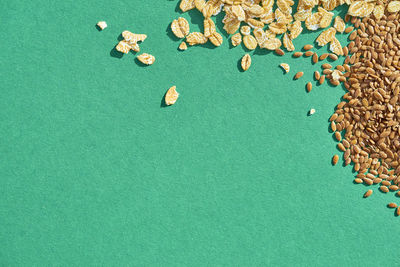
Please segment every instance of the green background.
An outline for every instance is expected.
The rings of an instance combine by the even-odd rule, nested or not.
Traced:
[[[328,120],[344,91],[339,87],[315,86],[311,93],[306,93],[305,86],[318,66],[312,66],[309,58],[292,59],[290,55],[279,57],[265,50],[251,51],[253,63],[248,72],[239,71],[238,62],[245,53],[244,47],[232,48],[224,34],[224,44],[218,48],[208,45],[192,47],[183,52],[176,50],[180,43],[168,30],[171,21],[180,16],[188,18],[192,31],[201,29],[202,18],[196,10],[180,15],[176,1],[102,0],[75,1],[66,0],[1,1],[0,54],[1,95],[0,100],[0,265],[7,266],[265,266],[368,266],[400,265],[400,260],[396,255],[399,219],[384,205],[397,199],[391,194],[374,193],[368,200],[361,198],[367,187],[353,184],[352,167],[331,166],[331,158],[336,151],[336,144],[328,130]],[[113,49],[122,30],[148,34],[141,46],[142,51],[156,56],[155,65],[145,67],[138,64],[133,53],[119,57]],[[171,85],[176,85],[181,97],[173,107],[161,107],[163,95]],[[297,48],[314,41],[317,34],[306,32],[293,42]],[[282,61],[291,64],[291,72],[285,76],[278,66]],[[100,33],[94,25],[104,19],[110,26]],[[302,79],[293,82],[293,75],[298,71],[306,72]],[[314,116],[306,116],[311,107],[316,109]],[[223,33],[218,15],[218,31]],[[343,44],[347,36],[339,36]]]

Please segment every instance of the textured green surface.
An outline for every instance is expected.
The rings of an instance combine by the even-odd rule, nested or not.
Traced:
[[[170,22],[179,16],[177,1],[102,0],[74,1],[9,1],[1,0],[0,57],[1,96],[0,101],[0,266],[86,266],[90,265],[129,266],[367,266],[400,265],[400,259],[394,254],[400,232],[399,221],[385,205],[396,197],[377,193],[368,199],[361,199],[366,186],[353,184],[351,168],[332,167],[329,160],[336,151],[334,141],[328,131],[328,119],[343,92],[339,87],[317,86],[308,95],[304,85],[311,79],[313,70],[309,58],[294,59],[289,56],[279,57],[258,50],[253,53],[253,65],[247,73],[238,71],[238,60],[246,53],[241,47],[231,48],[225,36],[223,46],[213,50],[209,45],[191,48],[184,52],[176,51],[180,41],[170,37],[167,29]],[[109,55],[120,34],[125,29],[149,35],[141,50],[157,56],[156,64],[147,68],[137,64],[132,53],[119,58]],[[174,107],[159,107],[164,93],[173,84],[182,95]],[[317,34],[302,34],[295,44],[298,48],[313,41]],[[202,18],[194,11],[182,15],[190,21],[194,30]],[[95,22],[106,20],[109,26],[103,33],[95,29]],[[278,65],[282,62],[290,63],[292,71],[284,76]],[[293,81],[292,76],[301,69],[306,73],[301,80]],[[305,116],[310,108],[318,110],[312,117]]]

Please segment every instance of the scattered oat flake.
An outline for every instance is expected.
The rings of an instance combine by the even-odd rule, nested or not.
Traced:
[[[210,42],[214,45],[218,47],[219,46],[223,43],[223,39],[221,35],[217,32],[214,32],[209,38]]]
[[[179,50],[183,51],[186,50],[187,50],[187,46],[186,42],[182,42],[179,46]]]
[[[192,32],[186,37],[186,41],[187,41],[189,45],[205,44],[206,43],[208,39],[205,37],[203,33],[197,32]]]
[[[312,108],[311,110],[310,108],[309,115],[313,115],[316,111],[316,110]]]
[[[379,20],[383,17],[384,13],[384,6],[382,5],[376,5],[373,11],[373,14],[376,19]]]
[[[144,64],[148,65],[152,65],[155,61],[155,57],[149,54],[145,53],[142,54],[138,56],[137,55],[138,60]]]
[[[387,9],[388,11],[394,13],[392,12],[396,12],[400,11],[400,1],[391,1],[388,5]]]
[[[251,64],[251,58],[249,54],[247,54],[244,56],[243,57],[241,61],[241,66],[243,70],[243,71],[247,71],[250,68]]]
[[[116,47],[116,50],[125,54],[129,53],[130,49],[131,51],[131,47],[125,40],[121,40],[123,41],[120,41]]]
[[[195,8],[195,5],[194,0],[181,0],[180,5],[180,9],[183,11],[181,12],[185,12]]]
[[[97,24],[97,25],[101,30],[105,30],[103,29],[107,28],[107,23],[104,21],[99,21]]]
[[[282,38],[282,41],[285,48],[289,51],[294,51],[295,49],[295,48],[291,39],[290,39],[288,34],[286,33],[285,33]]]
[[[179,96],[179,94],[176,90],[176,86],[171,86],[173,87],[169,88],[165,96],[164,100],[166,105],[174,105],[177,100]]]
[[[257,41],[254,36],[251,35],[247,35],[243,37],[243,42],[246,48],[250,50],[252,50],[256,49],[257,45]]]
[[[337,55],[343,55],[343,52],[342,47],[339,41],[336,37],[333,37],[330,43],[330,50]]]
[[[336,16],[334,22],[334,27],[338,32],[343,33],[345,29],[345,23],[341,17],[340,16]]]
[[[203,23],[204,27],[204,36],[208,38],[209,37],[213,35],[216,31],[216,29],[215,24],[211,18],[206,18]]]
[[[285,63],[281,63],[280,66],[287,74],[290,70],[290,68],[289,64]]]
[[[232,45],[235,46],[239,45],[242,41],[242,37],[240,33],[235,33],[237,34],[234,34],[231,38]]]
[[[317,38],[316,41],[317,42],[319,46],[323,46],[330,42],[332,40],[336,33],[336,29],[332,27],[322,32],[321,33]]]
[[[245,25],[246,26],[242,26],[240,29],[240,33],[243,35],[250,35],[251,29],[250,27]]]
[[[183,38],[187,35],[189,34],[190,28],[188,21],[184,18],[180,17],[179,18],[174,20],[171,24],[171,29],[175,36],[179,38]]]

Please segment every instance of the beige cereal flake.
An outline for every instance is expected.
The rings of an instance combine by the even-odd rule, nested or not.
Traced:
[[[384,6],[382,5],[376,5],[373,11],[373,14],[376,19],[379,20],[383,17],[384,13]]]
[[[214,32],[209,38],[210,42],[214,45],[218,47],[219,46],[223,43],[223,39],[221,35],[217,32]]]
[[[251,64],[251,58],[249,54],[247,54],[244,56],[243,57],[241,61],[241,66],[243,70],[243,71],[247,71],[250,68]]]
[[[241,34],[247,36],[245,35],[250,35],[251,31],[251,28],[250,27],[245,25],[246,26],[243,26],[240,28],[240,32]]]
[[[179,94],[176,90],[176,86],[172,86],[172,87],[168,89],[167,94],[166,92],[164,100],[166,105],[171,105],[175,104],[179,96]]]
[[[209,37],[213,35],[216,31],[215,23],[214,22],[211,18],[208,18],[204,20],[204,36],[208,38]]]
[[[280,66],[287,74],[290,70],[290,68],[289,64],[285,63],[281,63]]]
[[[125,54],[129,53],[130,49],[131,51],[131,47],[125,40],[121,40],[123,41],[120,41],[116,47],[116,50]]]
[[[138,56],[137,55],[138,60],[144,64],[148,65],[152,65],[155,61],[155,57],[149,54],[145,53],[142,54]]]
[[[400,1],[393,1],[389,2],[387,9],[390,13],[391,11],[391,13],[400,11]]]
[[[330,51],[331,51],[337,55],[343,55],[343,52],[342,47],[339,41],[336,37],[333,37],[330,43]]]
[[[179,38],[183,38],[187,35],[189,34],[190,28],[188,21],[184,18],[180,17],[179,18],[174,20],[171,24],[171,29],[175,36]]]
[[[206,43],[208,39],[205,37],[203,33],[197,32],[191,32],[186,38],[187,43],[192,46],[195,45],[200,44],[204,44]]]
[[[234,34],[231,38],[231,42],[233,46],[238,46],[242,41],[242,37],[240,33],[238,33]]]
[[[337,31],[338,32],[343,33],[345,29],[345,24],[343,20],[340,16],[336,16],[334,22],[334,27]]]
[[[316,41],[317,42],[319,46],[323,46],[330,42],[332,40],[336,33],[336,29],[332,27],[322,32],[321,33],[317,38]]]
[[[247,35],[243,37],[243,42],[246,48],[250,50],[252,50],[256,49],[257,45],[257,42],[254,36],[250,35]]]
[[[186,42],[182,42],[179,46],[179,50],[183,51],[186,50],[187,50],[187,46]]]
[[[107,28],[107,23],[104,21],[99,21],[97,24],[97,25],[101,30],[105,30],[103,29]]]
[[[194,1],[195,0],[181,0],[180,5],[180,10],[181,8],[182,12],[185,12],[195,8],[196,7]]]
[[[260,47],[263,48],[270,50],[274,50],[278,48],[282,45],[282,43],[279,39],[275,38],[269,38],[271,39],[267,39],[267,41],[263,43]]]

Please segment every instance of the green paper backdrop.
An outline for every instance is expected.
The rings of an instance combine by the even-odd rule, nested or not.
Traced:
[[[321,64],[313,66],[310,58],[278,57],[264,50],[251,51],[253,63],[248,72],[239,71],[238,62],[246,52],[243,47],[232,48],[225,34],[223,46],[218,48],[208,45],[192,47],[183,52],[176,50],[180,43],[168,30],[171,21],[180,16],[187,18],[193,31],[202,29],[202,18],[197,11],[180,14],[176,1],[155,0],[13,1],[2,0],[0,14],[0,74],[1,80],[0,119],[0,266],[394,266],[400,264],[396,254],[399,218],[384,205],[397,199],[393,194],[374,193],[368,200],[361,197],[367,189],[364,185],[354,185],[351,167],[331,166],[332,155],[337,153],[336,144],[328,130],[328,120],[344,91],[341,87],[317,86],[311,75]],[[138,65],[133,53],[119,57],[113,49],[122,30],[148,34],[140,49],[155,56],[157,62],[148,68]],[[173,107],[162,107],[162,96],[171,85],[176,85],[181,97]],[[297,48],[314,41],[318,33],[306,32],[293,42]],[[110,26],[99,32],[94,25],[104,19]],[[285,75],[278,65],[283,62],[290,63],[291,71]],[[312,80],[314,87],[311,93],[305,93],[305,83]],[[293,82],[296,71],[304,71],[304,77]],[[215,18],[221,34],[222,13]],[[306,116],[311,107],[316,109],[314,116]],[[344,35],[339,38],[344,45],[346,39]],[[328,51],[322,47],[317,53]]]

